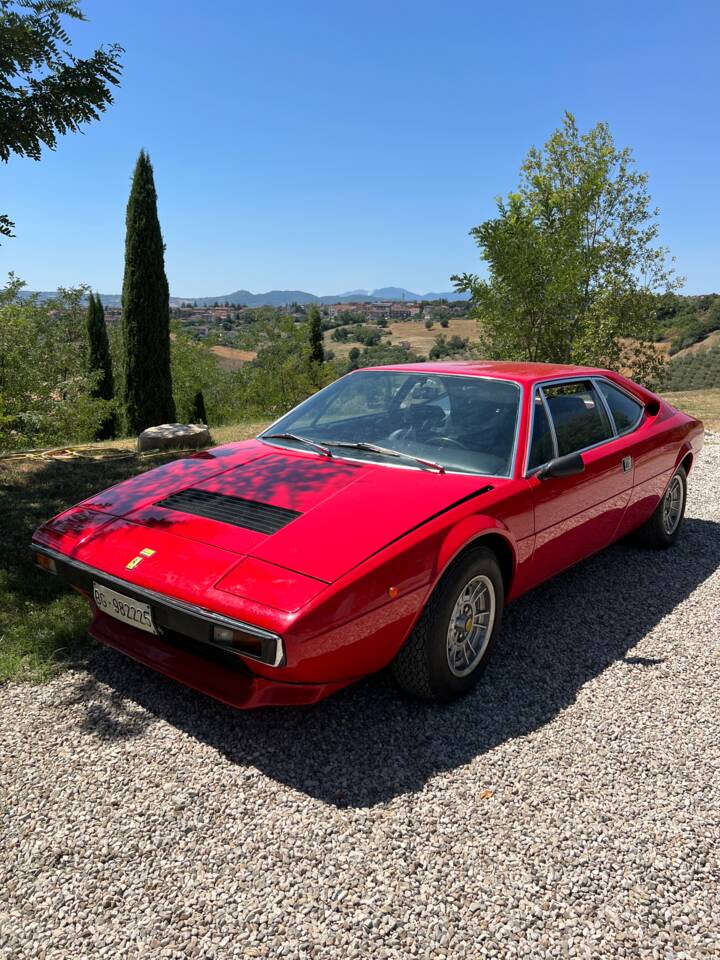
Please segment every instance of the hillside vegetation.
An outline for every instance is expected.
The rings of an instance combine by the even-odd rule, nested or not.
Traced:
[[[688,391],[712,388],[720,388],[720,346],[715,346],[710,348],[689,353],[673,358],[668,365],[664,385],[665,389],[672,391]]]
[[[657,340],[670,342],[668,352],[672,356],[703,341],[714,331],[720,330],[720,295],[714,293],[696,296],[670,295],[658,313],[658,323]]]

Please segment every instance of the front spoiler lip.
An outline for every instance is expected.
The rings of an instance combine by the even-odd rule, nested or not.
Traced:
[[[300,683],[269,679],[253,674],[245,666],[240,670],[233,670],[224,665],[200,657],[198,653],[183,649],[157,636],[152,644],[146,643],[139,631],[119,621],[110,621],[109,617],[98,615],[91,626],[90,634],[93,638],[163,675],[235,709],[248,710],[265,707],[298,707],[312,705],[352,683],[352,679],[313,683],[306,682]]]
[[[179,613],[209,626],[219,626],[256,636],[275,648],[271,657],[253,655],[245,652],[241,653],[211,640],[211,632],[206,638],[196,637],[199,641],[242,659],[254,660],[272,667],[280,667],[285,665],[286,661],[282,636],[252,624],[231,618],[198,605],[177,599],[147,588],[141,587],[91,566],[45,546],[33,541],[31,548],[34,553],[40,553],[53,559],[58,565],[59,577],[74,586],[82,586],[67,575],[63,568],[68,567],[86,577],[117,586],[126,593],[136,594],[152,603]]]

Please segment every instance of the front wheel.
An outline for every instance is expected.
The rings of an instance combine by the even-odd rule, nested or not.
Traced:
[[[685,470],[681,465],[673,475],[654,513],[646,523],[636,531],[635,538],[641,545],[656,549],[664,549],[672,545],[679,536],[684,518],[687,492],[687,475]]]
[[[446,702],[467,692],[477,681],[486,663],[501,624],[504,601],[503,580],[495,554],[487,548],[478,547],[457,561],[439,583],[413,631],[393,663],[393,674],[401,688],[412,695],[431,702]]]

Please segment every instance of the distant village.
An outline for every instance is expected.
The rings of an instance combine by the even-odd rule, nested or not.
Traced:
[[[304,320],[308,305],[290,304],[282,308],[265,306],[246,307],[228,302],[203,305],[188,302],[171,308],[171,318],[179,322],[184,331],[196,339],[203,340],[210,337],[219,342],[233,339],[233,334],[247,327],[257,320],[280,315],[289,316],[298,321]],[[471,307],[468,301],[456,301],[436,300],[431,301],[379,300],[352,302],[342,301],[319,305],[326,327],[335,327],[343,323],[375,323],[382,326],[390,322],[466,317]],[[109,306],[104,309],[109,323],[120,321],[121,307]]]

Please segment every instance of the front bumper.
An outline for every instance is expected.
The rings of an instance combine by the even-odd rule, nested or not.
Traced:
[[[172,678],[237,708],[250,708],[259,706],[312,704],[346,685],[349,681],[315,684],[293,683],[271,680],[253,674],[250,663],[254,660],[273,667],[281,667],[286,660],[281,636],[258,627],[129,583],[33,542],[32,549],[36,562],[47,571],[51,565],[59,579],[85,595],[91,604],[94,615],[90,630],[91,636]],[[93,582],[118,590],[127,596],[150,605],[158,635],[147,633],[100,612],[92,601]],[[219,626],[250,635],[260,641],[260,655],[253,656],[214,641],[213,630]]]
[[[312,705],[347,685],[350,681],[316,684],[278,682],[256,676],[235,656],[235,663],[223,663],[192,650],[177,642],[170,641],[163,637],[154,637],[101,614],[96,614],[89,632],[93,638],[120,651],[172,679],[237,709],[251,709],[259,707]]]
[[[110,575],[49,548],[33,543],[32,548],[36,564],[47,571],[48,567],[43,563],[38,563],[38,557],[53,560],[54,572],[64,582],[91,598],[93,582],[119,591],[131,598],[151,605],[154,621],[160,635],[176,634],[199,643],[218,647],[231,655],[256,660],[273,667],[282,666],[285,662],[283,643],[280,636],[257,626],[233,619],[197,605],[188,603],[130,583],[117,577]],[[214,627],[222,627],[250,636],[259,641],[258,654],[240,652],[225,644],[218,644],[213,637]],[[146,633],[146,638],[153,636]]]

